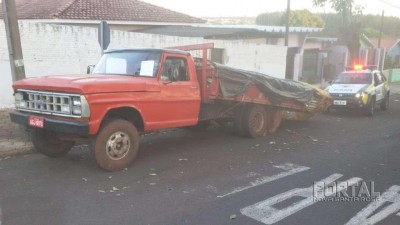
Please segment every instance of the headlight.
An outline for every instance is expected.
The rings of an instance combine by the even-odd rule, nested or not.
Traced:
[[[357,98],[361,98],[367,95],[368,94],[364,92],[360,92],[356,94],[355,97]]]
[[[79,96],[81,97],[73,97],[72,100],[72,113],[73,115],[77,115],[83,117],[90,117],[90,111],[89,106],[84,96]]]
[[[81,106],[81,98],[79,97],[74,97],[73,96],[72,101],[73,106]]]
[[[74,115],[81,115],[82,113],[81,107],[79,106],[73,106],[73,110],[72,111]]]
[[[15,100],[16,102],[24,100],[23,99],[23,94],[21,93],[16,93],[14,94]]]
[[[16,108],[25,108],[27,107],[27,103],[28,102],[24,101],[23,97],[24,99],[23,93],[16,93],[14,94],[15,100],[15,104]]]

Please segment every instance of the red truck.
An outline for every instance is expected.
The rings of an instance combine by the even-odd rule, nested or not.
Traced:
[[[291,112],[307,115],[311,115],[316,111],[324,111],[329,105],[329,99],[322,91],[294,81],[284,81],[280,83],[279,79],[270,78],[263,80],[263,75],[234,69],[207,61],[207,55],[214,44],[205,44],[193,46],[184,46],[179,49],[132,49],[112,50],[105,53],[90,75],[77,75],[49,76],[21,80],[13,84],[16,108],[10,115],[12,121],[26,126],[30,130],[33,144],[36,150],[50,157],[58,157],[67,153],[77,143],[88,143],[91,154],[100,168],[109,171],[117,171],[129,167],[133,162],[138,152],[141,133],[162,129],[180,127],[201,126],[212,120],[222,123],[232,121],[239,134],[250,137],[258,137],[268,133],[273,133],[279,126],[282,116],[289,117]],[[191,56],[188,50],[198,50],[203,57],[199,59]],[[282,85],[291,88],[289,92]]]

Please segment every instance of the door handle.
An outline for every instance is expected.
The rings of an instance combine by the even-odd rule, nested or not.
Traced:
[[[198,86],[191,86],[192,89],[198,89]]]

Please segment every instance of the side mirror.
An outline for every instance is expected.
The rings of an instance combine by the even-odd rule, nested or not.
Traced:
[[[87,68],[87,74],[91,74],[93,71],[95,67],[95,65],[89,65]]]
[[[331,80],[328,82],[330,86],[331,85],[333,84],[333,80]]]

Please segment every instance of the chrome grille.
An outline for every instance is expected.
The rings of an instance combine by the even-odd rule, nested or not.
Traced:
[[[43,92],[27,90],[18,90],[17,92],[23,94],[23,99],[22,103],[16,105],[17,109],[22,111],[26,111],[44,114],[57,115],[75,117],[77,116],[72,114],[72,98],[81,96],[79,95],[61,93],[47,92]]]

